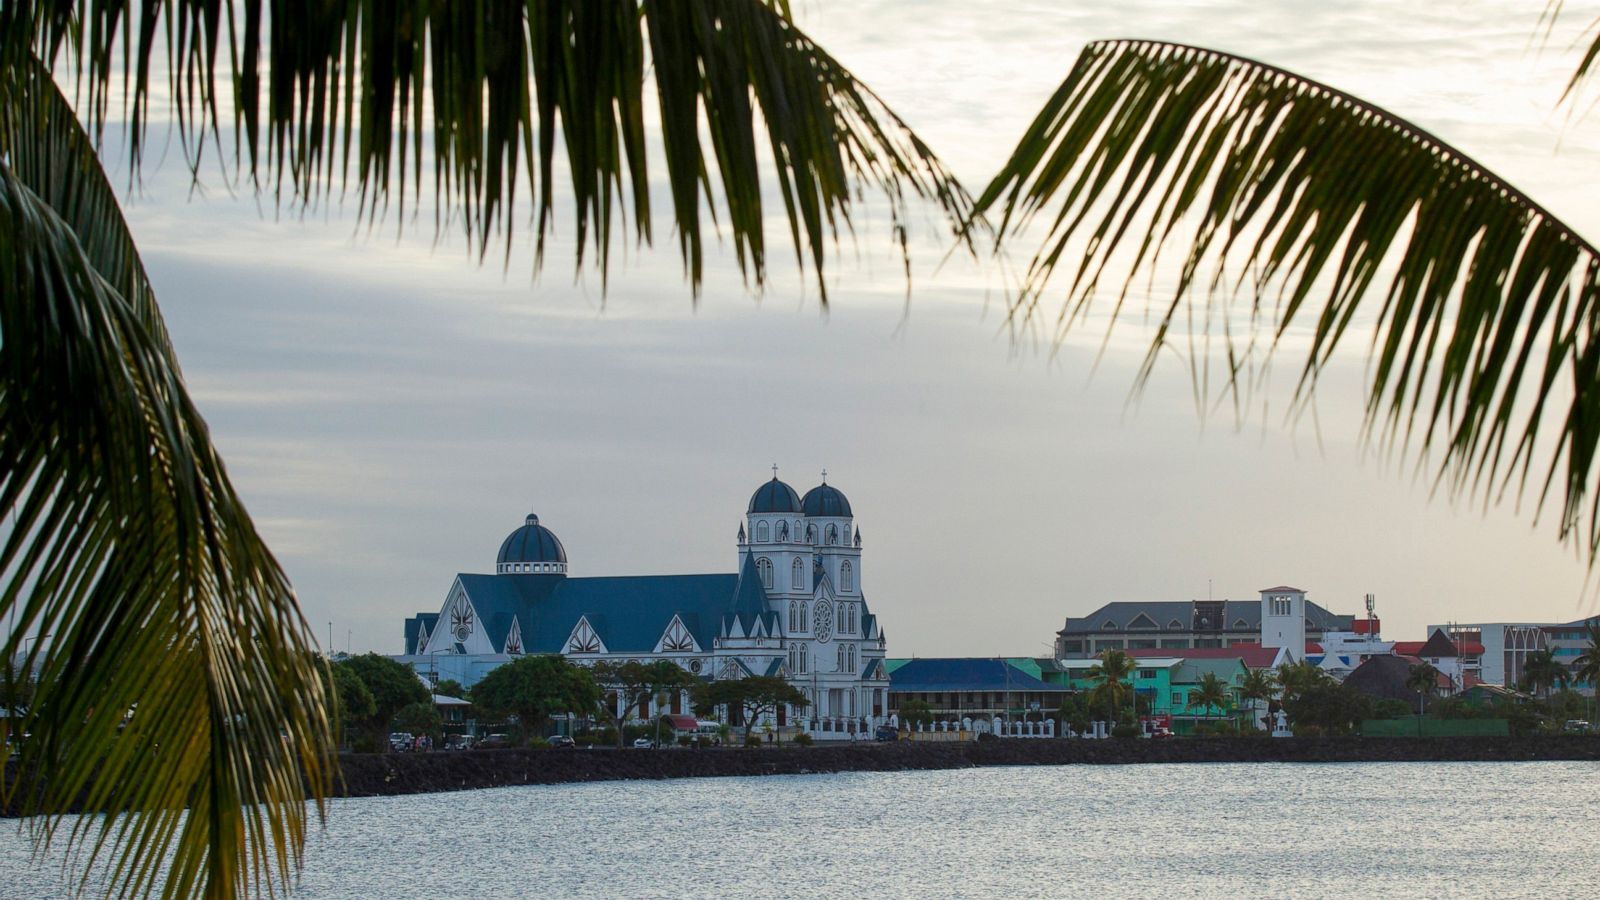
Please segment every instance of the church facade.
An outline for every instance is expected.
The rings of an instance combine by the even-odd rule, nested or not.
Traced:
[[[501,543],[492,574],[457,574],[437,611],[405,619],[405,653],[396,658],[435,680],[454,679],[469,687],[495,667],[525,654],[560,654],[577,663],[669,660],[704,680],[739,679],[753,674],[785,677],[809,699],[807,708],[780,710],[771,725],[801,729],[823,739],[865,733],[889,716],[885,636],[862,591],[862,537],[846,495],[825,481],[802,496],[775,475],[752,494],[737,533],[735,574],[573,577],[563,542],[533,514]],[[650,714],[686,711],[686,696],[649,709]]]

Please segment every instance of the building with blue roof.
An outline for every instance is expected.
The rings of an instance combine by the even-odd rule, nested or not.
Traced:
[[[564,544],[532,514],[501,543],[492,574],[456,574],[438,611],[421,613],[404,620],[405,653],[397,657],[433,679],[452,678],[469,687],[497,666],[526,654],[559,653],[577,663],[669,660],[707,681],[772,674],[788,678],[809,699],[806,708],[780,710],[773,725],[827,722],[817,736],[847,735],[888,717],[889,676],[884,666],[885,633],[868,607],[861,585],[862,537],[845,494],[825,482],[802,496],[775,475],[751,495],[737,535],[737,572],[724,574],[572,577]],[[685,711],[688,699],[681,696],[642,714]]]

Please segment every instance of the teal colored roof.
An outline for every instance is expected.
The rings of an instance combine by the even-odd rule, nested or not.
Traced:
[[[771,480],[757,489],[750,499],[746,513],[783,513],[798,512],[800,508],[800,497],[794,489],[774,476]]]
[[[1064,685],[1045,683],[1003,660],[994,658],[918,658],[890,670],[890,692],[956,692],[1031,691],[1066,692],[1072,690]]]
[[[801,501],[801,510],[807,517],[850,517],[852,514],[850,505],[844,494],[834,487],[824,483],[808,491]]]
[[[432,635],[440,615],[436,613],[420,613],[413,617],[407,618],[404,622],[404,653],[408,655],[416,653],[418,648],[419,625],[425,626],[427,634]]]
[[[526,563],[567,562],[567,557],[563,546],[554,533],[540,524],[537,515],[529,514],[524,525],[515,530],[504,540],[497,556],[497,563]]]

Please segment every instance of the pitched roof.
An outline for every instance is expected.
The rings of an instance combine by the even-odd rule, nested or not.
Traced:
[[[1048,684],[999,659],[991,658],[917,658],[892,670],[890,677],[890,692],[996,692],[1000,691],[1067,692],[1071,690],[1067,685]]]
[[[1083,617],[1069,617],[1060,633],[1102,631],[1108,621],[1118,630],[1129,630],[1135,620],[1142,616],[1163,624],[1162,630],[1188,631],[1192,628],[1195,601],[1119,601],[1106,604]],[[1228,600],[1217,602],[1222,606],[1225,631],[1259,631],[1261,616],[1261,600]],[[1307,626],[1313,630],[1351,630],[1355,617],[1335,614],[1309,600],[1305,603]],[[1178,629],[1170,629],[1171,621],[1177,621],[1182,626]],[[1133,630],[1150,631],[1147,625]]]
[[[404,652],[409,655],[417,652],[418,648],[419,626],[425,626],[426,633],[432,634],[439,618],[439,612],[419,613],[415,616],[407,618],[404,622]]]
[[[1424,657],[1455,657],[1460,655],[1457,646],[1442,629],[1434,631],[1417,652],[1416,655]]]
[[[1217,659],[1238,658],[1249,668],[1255,669],[1272,667],[1279,652],[1274,648],[1265,648],[1258,644],[1236,644],[1230,647],[1214,648],[1136,649],[1125,651],[1128,655],[1136,658],[1157,657],[1175,657],[1186,660],[1195,659]]]
[[[1355,668],[1344,681],[1344,685],[1376,699],[1395,699],[1416,703],[1419,696],[1407,686],[1406,682],[1416,661],[1399,656],[1380,655],[1371,657]]]
[[[1301,589],[1285,585],[1281,585],[1273,587],[1267,588],[1259,590],[1260,593],[1278,593],[1282,592],[1299,593],[1306,593]]]

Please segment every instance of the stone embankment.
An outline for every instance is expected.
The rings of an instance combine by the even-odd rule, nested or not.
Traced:
[[[518,785],[620,780],[956,769],[992,765],[1027,765],[1279,762],[1292,763],[1460,761],[1600,761],[1600,737],[1558,737],[1516,738],[1288,738],[1224,738],[1152,740],[999,740],[976,743],[905,743],[749,749],[689,749],[495,750],[417,754],[354,754],[341,757],[343,777],[334,789],[337,795],[353,797],[395,795]]]

